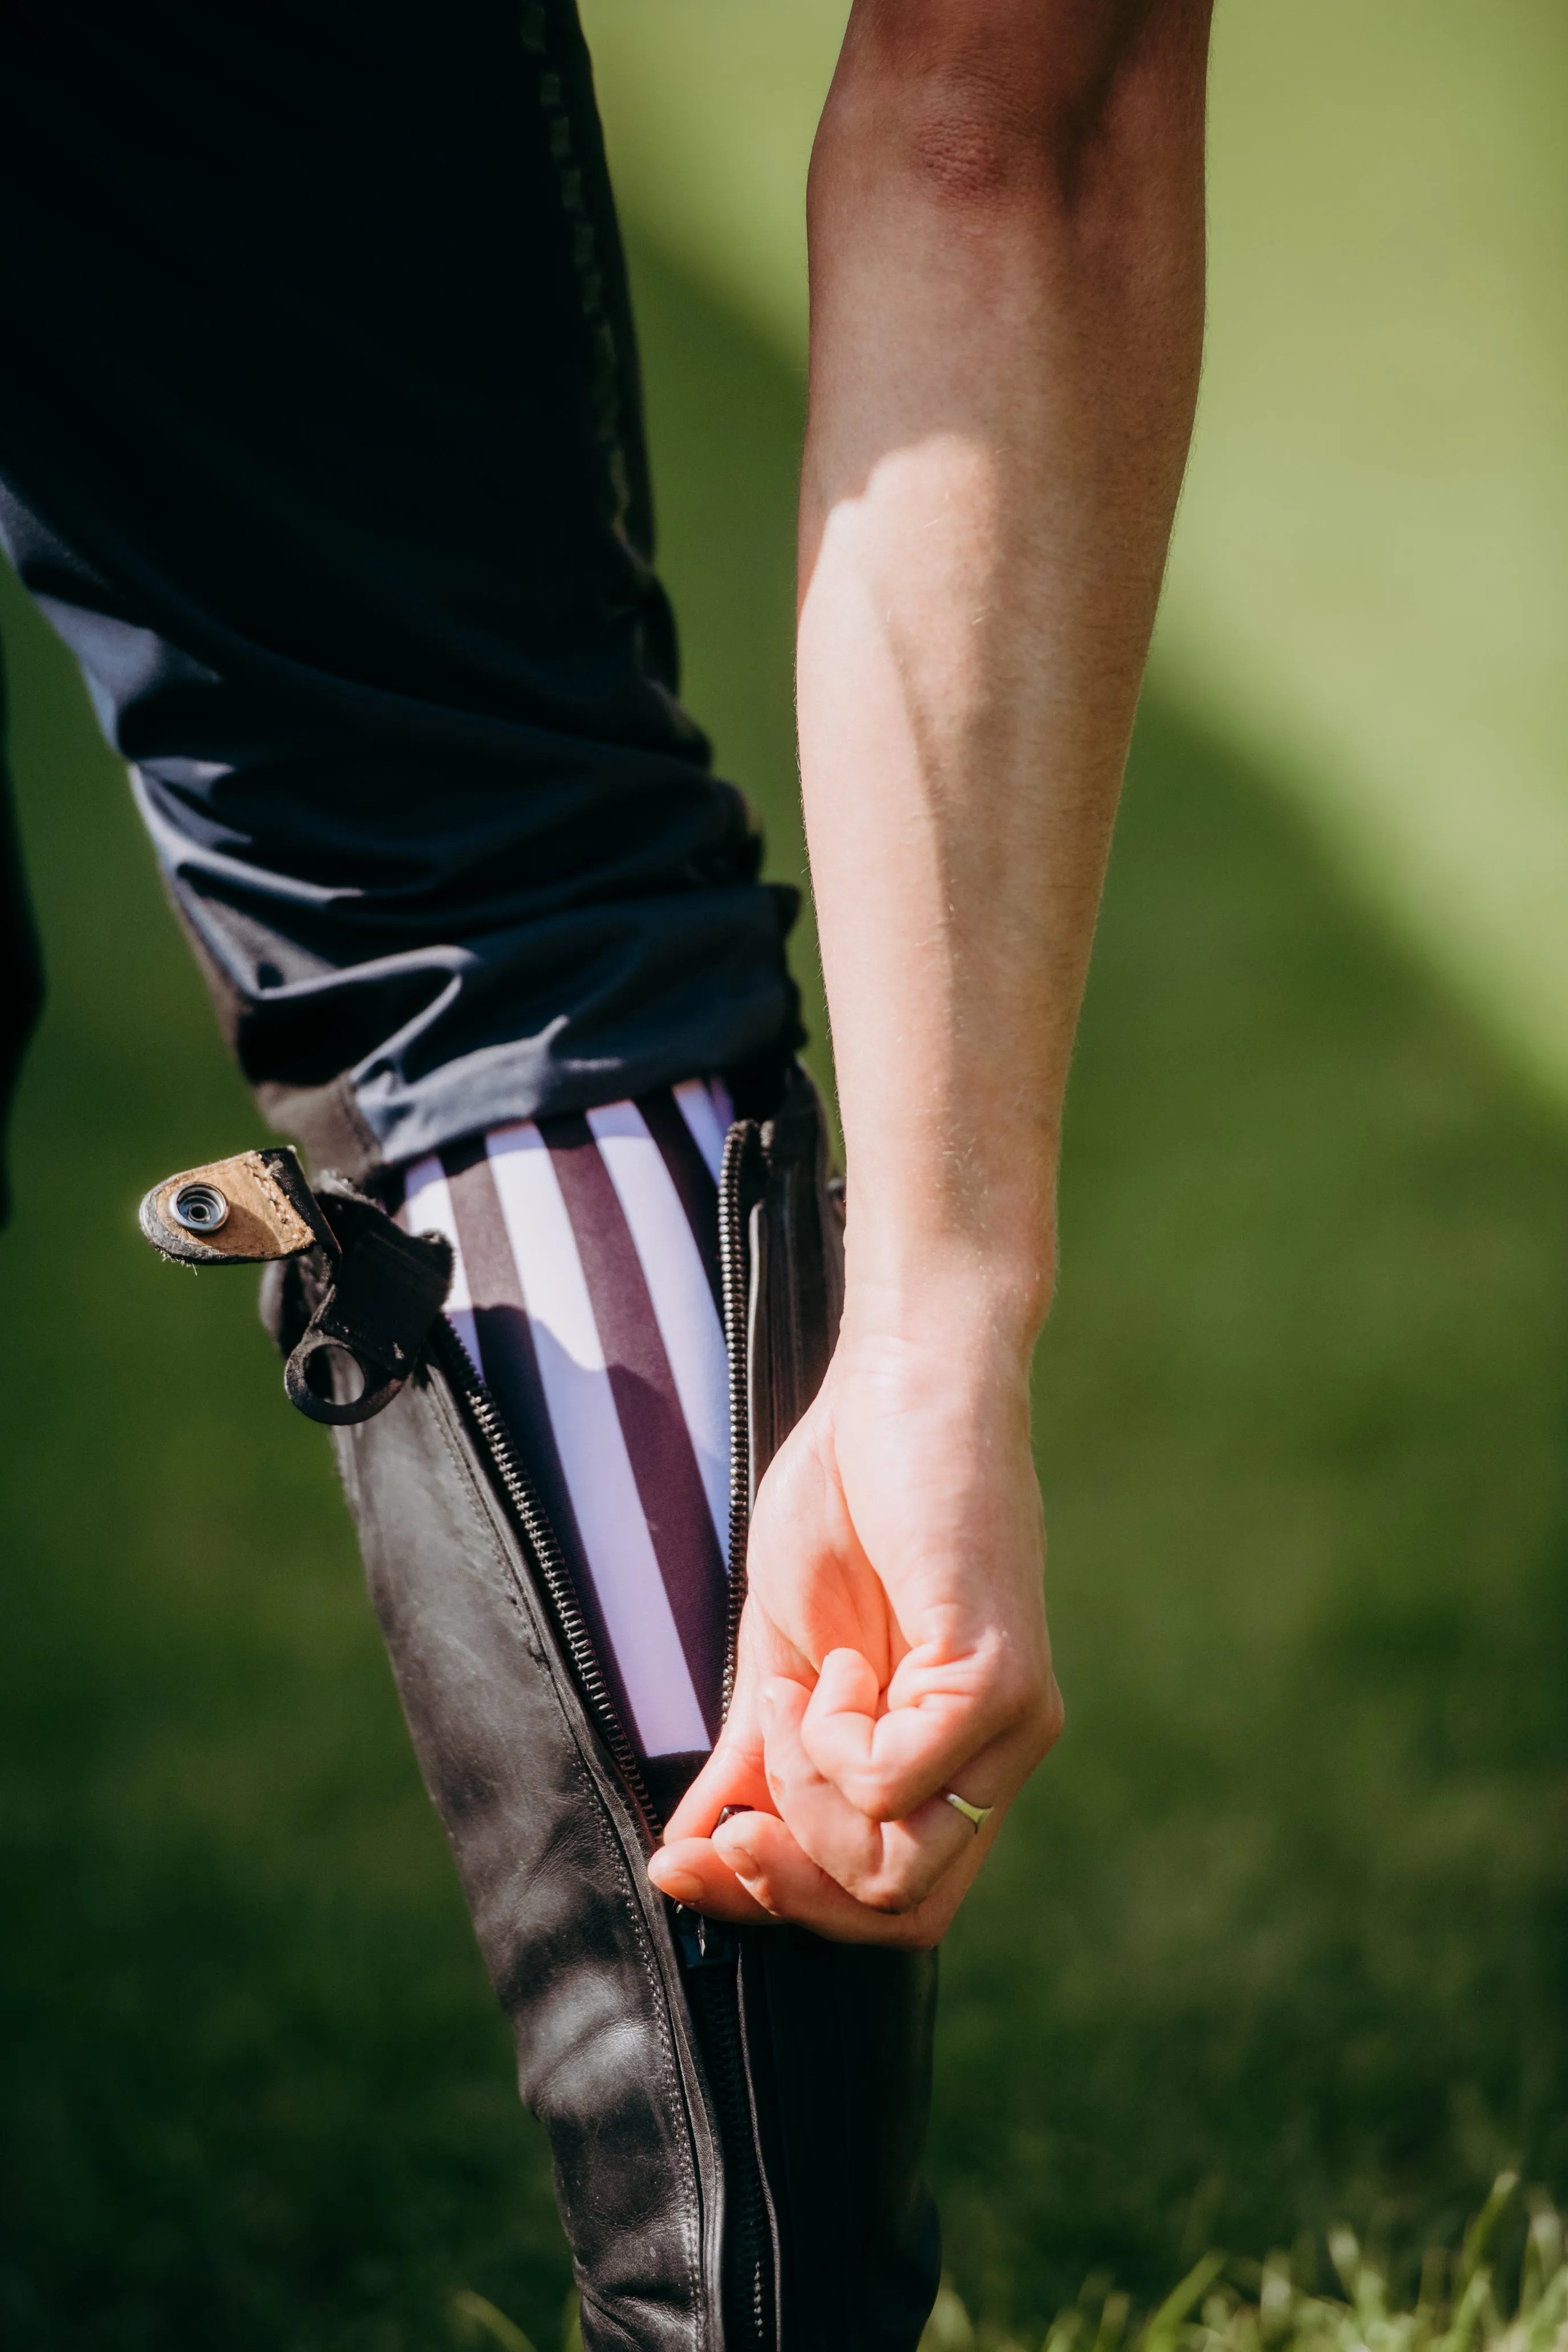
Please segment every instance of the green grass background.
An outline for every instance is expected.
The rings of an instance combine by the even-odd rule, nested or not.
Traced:
[[[1563,748],[1568,726],[1568,11],[1542,0],[1218,0],[1211,82],[1209,345],[1189,483],[1176,530],[1155,665],[1166,698],[1245,750],[1305,821],[1342,879],[1563,1108],[1568,1102],[1568,793]],[[794,365],[805,349],[805,296],[801,188],[813,131],[847,9],[837,0],[584,0],[624,204],[648,233]]]
[[[1340,2214],[1407,2254],[1455,2231],[1504,2158],[1568,2189],[1568,1139],[1462,1000],[1386,933],[1279,784],[1163,690],[1141,725],[1069,1108],[1062,1296],[1039,1364],[1039,1422],[1068,1737],[1026,1796],[947,1947],[933,2158],[958,2285],[992,2324],[1037,2325],[1098,2269],[1148,2299],[1203,2245],[1303,2244]],[[17,1122],[17,1222],[0,1249],[5,1641],[0,1645],[0,2003],[6,2178],[0,2198],[0,2342],[31,2352],[431,2352],[457,2342],[449,2297],[469,2286],[552,2345],[568,2282],[540,2137],[514,2105],[508,2049],[398,1718],[322,1440],[286,1408],[247,1280],[165,1268],[134,1235],[136,1197],[166,1170],[263,1139],[159,895],[125,793],[62,655],[12,591],[1,614],[15,698],[11,739],[52,984]],[[792,501],[801,382],[783,348],[646,236],[635,255],[668,572],[684,616],[689,697],[768,822],[776,872],[800,870],[789,719]]]

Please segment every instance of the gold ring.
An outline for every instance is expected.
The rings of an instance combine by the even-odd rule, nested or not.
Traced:
[[[994,1807],[974,1805],[952,1790],[942,1790],[942,1794],[947,1802],[968,1820],[977,1835],[994,1811]]]

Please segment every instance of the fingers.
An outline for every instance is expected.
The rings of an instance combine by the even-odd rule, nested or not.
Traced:
[[[830,1652],[814,1690],[787,1675],[751,1674],[719,1746],[674,1813],[651,1875],[673,1897],[716,1916],[744,1922],[769,1912],[843,1939],[889,1940],[859,1914],[907,1917],[938,1896],[949,1906],[950,1881],[965,1888],[1000,1826],[1001,1814],[1053,1737],[1053,1725],[1027,1722],[973,1749],[979,1708],[949,1692],[946,1704],[884,1710],[874,1670],[857,1652]],[[896,1712],[925,1718],[910,1727],[907,1771],[921,1795],[900,1818],[882,1814],[889,1779],[871,1751]],[[995,1817],[980,1828],[944,1800],[949,1785],[974,1803],[996,1808]],[[768,1871],[754,1880],[734,1864],[735,1853],[754,1854],[760,1844],[768,1856]],[[879,1799],[875,1813],[855,1800],[873,1780]],[[783,1844],[763,1823],[775,1814],[786,1834]],[[824,1758],[840,1766],[837,1775],[823,1769]]]
[[[750,1603],[742,1622],[738,1671],[732,1701],[715,1748],[678,1806],[666,1828],[665,1845],[688,1837],[707,1838],[727,1807],[769,1806],[763,1759],[763,1731],[759,1702],[762,1688],[775,1671],[789,1671],[789,1653],[771,1639]]]
[[[771,1807],[760,1735],[753,1737],[732,1736],[727,1730],[672,1814],[665,1831],[665,1847],[687,1839],[710,1837],[727,1808]]]
[[[733,1817],[720,1827],[712,1843],[739,1886],[772,1916],[798,1924],[834,1941],[925,1949],[941,1939],[977,1864],[952,1873],[931,1903],[902,1911],[883,1910],[859,1902],[800,1848],[786,1825],[773,1814],[758,1812]]]
[[[924,1948],[940,1939],[996,1832],[997,1820],[980,1832],[938,1795],[900,1822],[872,1821],[859,1811],[812,1761],[801,1737],[812,1694],[788,1678],[773,1677],[757,1693],[756,1733],[723,1739],[672,1817],[664,1845],[649,1861],[649,1877],[668,1896],[708,1916],[744,1925],[787,1919],[835,1940]],[[986,1782],[987,1758],[964,1776],[976,1790]]]
[[[770,1805],[784,1822],[804,1855],[859,1903],[881,1911],[906,1912],[920,1905],[957,1864],[973,1860],[977,1826],[936,1794],[899,1820],[870,1819],[817,1767],[803,1736],[816,1700],[796,1683],[775,1678],[762,1694]],[[965,1783],[992,1795],[986,1755],[983,1752],[967,1771]],[[988,1846],[998,1823],[987,1823],[981,1839]],[[743,1844],[749,1824],[743,1820],[735,1832]],[[727,1850],[728,1825],[716,1835]]]
[[[842,1647],[827,1654],[805,1714],[801,1735],[812,1762],[864,1816],[889,1822],[906,1817],[943,1786],[948,1774],[989,1740],[992,1727],[972,1692],[950,1687],[908,1691],[911,1677],[905,1674],[906,1694],[890,1686],[885,1711],[875,1670],[858,1652]]]
[[[687,1839],[659,1850],[649,1862],[649,1876],[664,1894],[705,1916],[749,1927],[793,1922],[837,1941],[921,1948],[939,1939],[956,1906],[956,1895],[938,1911],[898,1914],[878,1911],[855,1901],[802,1852],[782,1822],[765,1812],[739,1815],[723,1824],[714,1840]]]
[[[648,1873],[653,1884],[670,1899],[708,1916],[744,1925],[775,1924],[773,1916],[737,1876],[731,1865],[707,1837],[687,1836],[665,1844],[649,1859]]]
[[[901,1820],[963,1776],[963,1793],[977,1803],[1008,1799],[1052,1744],[1060,1727],[1060,1703],[1053,1679],[1017,1676],[982,1657],[928,1662],[912,1651],[896,1670],[884,1698],[870,1664],[850,1649],[838,1649],[827,1654],[802,1722],[800,1737],[812,1763],[861,1813],[876,1821]]]

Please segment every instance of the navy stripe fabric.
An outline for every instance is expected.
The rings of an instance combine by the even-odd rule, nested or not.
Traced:
[[[672,1094],[664,1093],[639,1097],[636,1105],[661,1153],[708,1269],[715,1310],[722,1318],[716,1184]]]
[[[457,1263],[447,1313],[471,1349],[550,1511],[624,1719],[647,1759],[687,1770],[718,1735],[729,1588],[721,1545],[728,1486],[727,1377],[718,1297],[716,1170],[728,1107],[721,1089],[689,1080],[674,1091],[540,1122],[513,1122],[426,1157],[405,1170],[404,1223],[447,1235]]]
[[[551,1427],[531,1326],[482,1136],[441,1154],[467,1274],[479,1365],[510,1427],[527,1439],[527,1464],[577,1587],[620,1714],[629,1723],[631,1712],[583,1551],[582,1540]]]
[[[584,1118],[567,1117],[541,1122],[573,1225],[634,1475],[709,1737],[717,1737],[722,1689],[725,1572],[696,1460],[636,1244],[592,1131]]]

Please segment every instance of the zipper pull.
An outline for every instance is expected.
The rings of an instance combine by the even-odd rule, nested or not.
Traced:
[[[675,1906],[674,1930],[687,1971],[736,1963],[739,1957],[739,1940],[731,1928],[679,1905]]]

